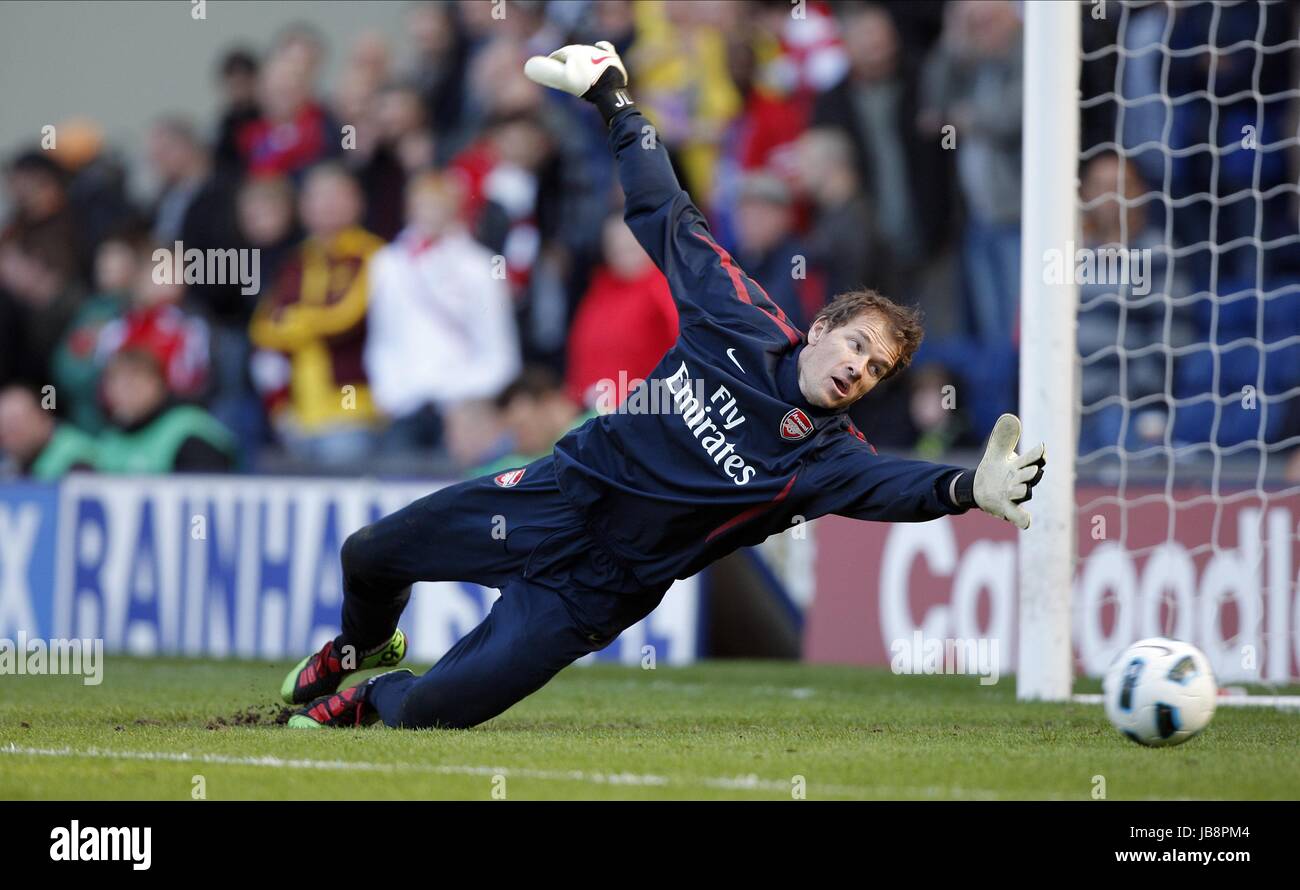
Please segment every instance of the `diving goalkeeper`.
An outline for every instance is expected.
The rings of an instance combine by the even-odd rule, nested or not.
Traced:
[[[679,312],[681,336],[623,410],[592,419],[557,443],[553,455],[521,467],[441,489],[352,534],[341,548],[344,597],[341,634],[298,664],[283,681],[283,698],[304,707],[289,719],[293,727],[357,726],[381,720],[390,727],[469,727],[491,719],[536,690],[573,661],[608,644],[656,607],[674,580],[688,577],[728,553],[790,528],[794,521],[832,513],[865,520],[916,522],[979,508],[1025,529],[1031,520],[1022,505],[1044,473],[1044,444],[1017,456],[1020,423],[1009,413],[999,418],[976,470],[878,455],[845,414],[849,406],[907,366],[923,335],[917,314],[868,289],[839,295],[820,311],[803,334],[713,238],[706,220],[675,179],[668,156],[629,94],[626,69],[608,42],[592,46],[572,45],[526,63],[529,78],[592,102],[604,118],[626,198],[625,221],[666,277]],[[468,581],[502,591],[487,617],[422,676],[397,669],[338,692],[342,680],[354,670],[395,665],[405,655],[406,639],[397,626],[415,581]]]

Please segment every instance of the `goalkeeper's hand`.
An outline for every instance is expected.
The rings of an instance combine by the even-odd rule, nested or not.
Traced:
[[[525,62],[524,73],[532,80],[544,86],[565,91],[595,104],[607,122],[617,111],[634,104],[627,91],[628,79],[626,68],[610,42],[600,41],[593,45],[574,44],[563,47],[547,56],[533,56]]]
[[[1040,443],[1020,456],[1015,453],[1015,447],[1021,435],[1021,422],[1015,415],[1007,413],[1000,416],[989,438],[983,458],[975,471],[973,482],[973,494],[976,505],[987,513],[1011,522],[1023,530],[1029,527],[1031,518],[1029,513],[1019,505],[1031,498],[1033,489],[1043,476],[1045,464],[1045,443]]]

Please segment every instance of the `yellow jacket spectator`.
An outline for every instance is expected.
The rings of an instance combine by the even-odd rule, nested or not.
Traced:
[[[655,2],[636,3],[636,37],[628,53],[630,66],[634,68],[638,86],[637,102],[650,120],[659,128],[659,138],[676,149],[691,195],[711,195],[720,141],[728,124],[742,109],[742,100],[728,69],[726,38],[713,21],[707,4]]]
[[[363,365],[366,330],[368,273],[371,256],[384,245],[382,240],[358,226],[363,200],[354,179],[341,167],[326,165],[315,169],[305,180],[299,209],[309,236],[285,262],[272,291],[257,307],[250,325],[250,337],[257,347],[283,354],[289,359],[288,400],[276,413],[276,424],[291,451],[309,451],[312,458],[349,460],[364,456],[368,442],[353,435],[360,430],[369,430],[377,419]],[[322,440],[340,435],[352,444],[324,455],[311,447],[311,439]]]

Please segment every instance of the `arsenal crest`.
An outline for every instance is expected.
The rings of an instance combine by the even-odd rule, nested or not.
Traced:
[[[494,477],[495,484],[504,488],[512,487],[518,483],[522,478],[527,468],[521,468],[504,472]]]
[[[780,428],[780,433],[783,439],[790,440],[802,440],[812,433],[814,428],[812,423],[806,414],[801,409],[795,408],[788,412],[781,421]]]

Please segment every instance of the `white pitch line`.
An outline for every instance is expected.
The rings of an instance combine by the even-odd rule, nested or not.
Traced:
[[[589,772],[580,770],[566,771],[484,766],[395,763],[390,764],[359,761],[286,759],[269,755],[253,757],[205,753],[129,751],[100,749],[42,748],[21,747],[11,743],[0,748],[0,754],[52,757],[153,761],[318,770],[386,772],[424,772],[447,775],[486,776],[498,775],[546,780],[589,782],[597,784],[643,786],[700,785],[725,789],[787,792],[791,790],[791,782],[763,779],[755,775],[727,777],[673,777],[650,774]],[[841,786],[822,786],[818,790],[830,794],[850,795],[867,793],[873,789]]]
[[[1217,697],[1216,706],[1239,706],[1270,707],[1282,710],[1300,710],[1300,696],[1288,695],[1221,695]],[[1099,694],[1081,694],[1072,695],[1073,702],[1084,704],[1103,704],[1103,696]]]
[[[0,747],[0,755],[193,763],[290,769],[381,772],[385,773],[422,772],[444,775],[517,777],[541,780],[588,782],[595,784],[654,787],[675,786],[683,787],[702,786],[727,790],[758,791],[787,794],[793,789],[790,781],[763,779],[754,774],[729,777],[675,777],[649,774],[546,770],[484,766],[395,763],[388,764],[361,761],[286,759],[273,756],[236,756],[208,753],[129,751],[91,748],[86,749],[21,747],[10,743]],[[825,786],[810,782],[807,787],[813,794],[860,799],[881,796],[892,799],[936,798],[998,799],[1003,795],[993,790],[935,786],[912,788],[898,788],[879,786]],[[1045,796],[1063,799],[1059,794]]]

